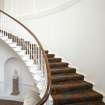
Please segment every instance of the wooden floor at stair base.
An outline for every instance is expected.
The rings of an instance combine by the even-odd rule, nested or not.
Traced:
[[[5,100],[0,100],[0,105],[23,105],[23,103],[18,101]]]

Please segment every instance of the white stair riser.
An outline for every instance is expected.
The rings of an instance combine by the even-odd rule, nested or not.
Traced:
[[[0,38],[1,38],[3,34],[1,32],[0,34]]]
[[[33,65],[33,61],[25,61],[23,62],[27,65],[31,65],[29,66]]]
[[[27,57],[26,53],[24,52],[26,51],[19,51],[17,52],[18,54],[19,55],[21,56],[21,58]]]
[[[35,69],[30,69],[30,72],[34,74],[33,75],[35,74],[42,75],[44,74],[39,70],[36,69],[38,68],[33,68]]]
[[[5,41],[9,39],[8,38],[7,36],[0,36],[1,39]]]
[[[21,47],[19,46],[17,47],[11,47],[17,52],[21,52]]]
[[[13,44],[12,39],[9,39],[5,41],[7,44]]]
[[[28,68],[31,69],[37,68],[38,70],[39,66],[35,64],[32,65],[27,65]]]
[[[17,46],[18,45],[14,42],[15,43],[11,42],[13,43],[8,43],[11,48],[16,48]]]
[[[44,81],[45,79],[38,75],[34,75],[33,78],[37,81]]]
[[[29,56],[25,55],[25,52],[20,54],[24,55],[23,54],[26,56],[21,56],[22,60],[26,61],[30,60]]]

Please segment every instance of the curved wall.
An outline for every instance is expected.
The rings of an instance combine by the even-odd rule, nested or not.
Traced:
[[[81,72],[85,74],[87,80],[92,82],[93,83],[94,83],[96,89],[101,92],[105,95],[105,82],[104,84],[105,75],[104,77],[105,71],[105,55],[104,57],[105,51],[105,0],[81,0],[81,1],[70,8],[69,8],[64,11],[60,10],[58,14],[58,12],[53,12],[56,14],[49,14],[52,12],[48,11],[46,16],[42,17],[43,15],[44,14],[35,15],[31,15],[23,17],[20,21],[21,21],[29,27],[35,33],[42,43],[46,49],[50,50],[52,52],[57,54],[57,56],[63,57],[64,60],[69,62],[78,68],[78,72]],[[66,6],[62,8],[67,8],[68,5],[63,5]],[[13,12],[14,11],[10,12],[13,13]]]
[[[96,90],[100,92],[105,95],[105,82],[104,84],[105,75],[104,77],[105,71],[105,55],[104,57],[105,51],[105,0],[81,0],[80,2],[73,6],[73,7],[61,12],[51,15],[41,18],[34,18],[34,17],[30,19],[23,19],[22,22],[32,29],[34,33],[36,33],[37,36],[45,47],[47,49],[51,51],[52,52],[57,54],[57,56],[63,57],[64,60],[69,62],[78,68],[78,72],[84,73],[86,77],[87,80],[92,82],[95,86]]]

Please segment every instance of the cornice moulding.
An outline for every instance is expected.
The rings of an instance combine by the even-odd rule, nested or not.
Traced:
[[[81,1],[82,0],[70,0],[66,1],[66,2],[55,7],[43,10],[39,11],[35,13],[33,12],[29,14],[25,14],[21,16],[18,16],[17,19],[21,20],[21,21],[33,19],[37,19],[47,16],[52,15],[56,13],[58,13],[67,9],[71,7]]]

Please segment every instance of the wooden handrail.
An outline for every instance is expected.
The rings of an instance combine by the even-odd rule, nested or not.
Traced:
[[[51,74],[50,67],[49,66],[47,57],[43,48],[40,42],[33,32],[23,24],[13,17],[11,16],[7,13],[1,10],[0,11],[0,12],[4,14],[13,20],[26,30],[28,33],[29,31],[29,33],[35,40],[38,44],[41,49],[43,56],[45,60],[46,66],[47,72],[46,70],[47,74],[47,81],[48,79],[47,87],[46,91],[43,97],[42,98],[36,105],[43,105],[47,100],[50,94],[51,84]]]

